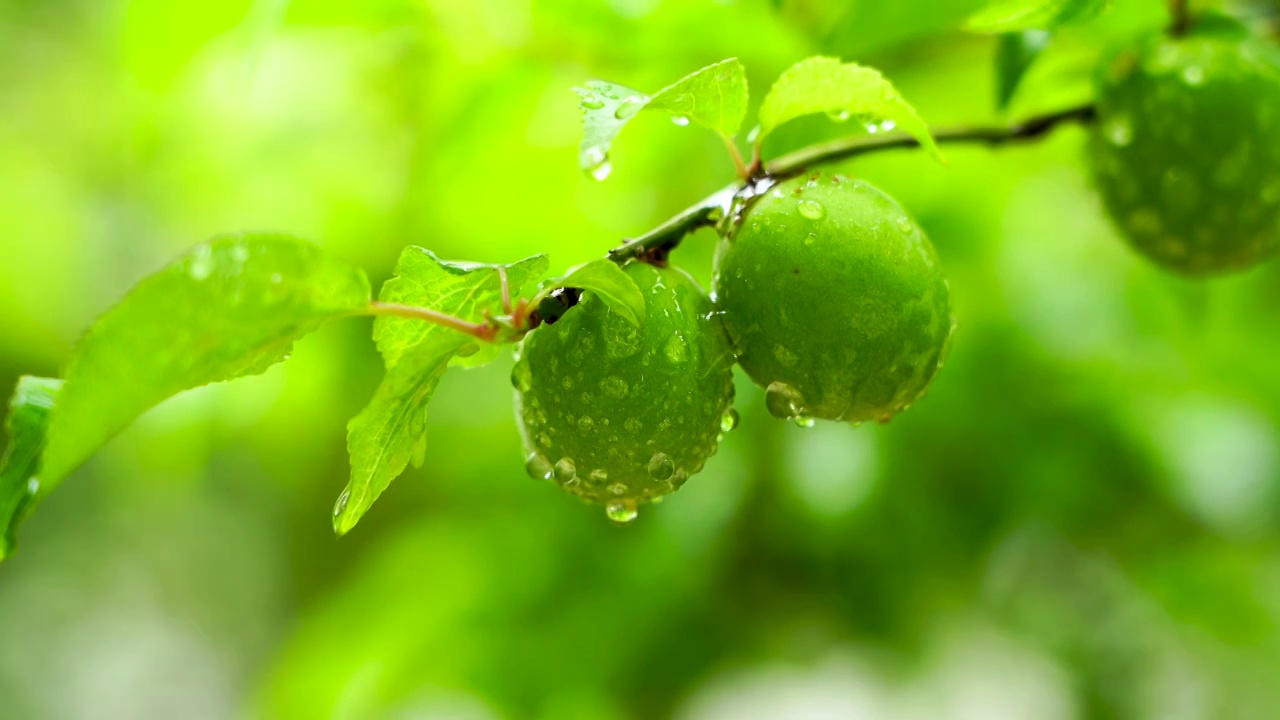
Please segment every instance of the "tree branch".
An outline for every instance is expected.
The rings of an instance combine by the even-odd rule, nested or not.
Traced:
[[[742,186],[735,183],[683,211],[652,230],[610,251],[609,258],[620,263],[633,258],[651,258],[661,261],[688,234],[698,229],[715,225],[718,213],[727,208],[734,193]],[[903,133],[890,133],[881,135],[856,135],[818,144],[790,153],[764,164],[763,173],[769,175],[787,175],[800,172],[812,166],[825,164],[884,150],[919,147],[919,141]],[[1031,141],[1042,137],[1062,123],[1091,123],[1096,118],[1096,108],[1091,104],[1031,118],[1011,126],[967,127],[942,128],[932,133],[937,143],[960,144],[980,144],[994,146]]]
[[[1189,28],[1190,22],[1189,0],[1168,0],[1171,19],[1171,23],[1169,29],[1169,33],[1176,37],[1184,35]]]

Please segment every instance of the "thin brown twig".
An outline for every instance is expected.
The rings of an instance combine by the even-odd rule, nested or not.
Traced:
[[[717,211],[726,207],[726,200],[742,185],[734,184],[695,204],[646,233],[630,240],[609,252],[609,257],[617,263],[640,257],[663,257],[678,245],[684,236],[698,229],[714,225]],[[969,126],[939,129],[932,134],[939,144],[978,144],[996,146],[1033,140],[1041,137],[1060,125],[1071,123],[1090,123],[1095,119],[1096,109],[1092,104],[1038,116],[1007,126]],[[863,135],[852,136],[810,146],[782,156],[763,165],[762,174],[785,175],[799,172],[807,168],[884,150],[919,147],[919,141],[901,132],[869,136]]]

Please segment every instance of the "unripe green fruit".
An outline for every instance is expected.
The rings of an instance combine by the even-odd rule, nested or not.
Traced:
[[[608,516],[617,523],[634,519],[637,505],[674,492],[716,452],[721,432],[733,428],[732,352],[708,297],[684,271],[631,261],[624,269],[646,295],[646,317],[638,328],[589,293],[553,325],[540,327],[526,337],[512,375],[518,416],[528,457],[528,473],[538,479],[554,479],[561,487],[587,501],[606,505]]]
[[[1102,199],[1117,225],[1136,249],[1164,267],[1189,274],[1204,274],[1248,268],[1280,249],[1280,60],[1275,49],[1247,36],[1237,27],[1215,22],[1180,38],[1158,36],[1117,52],[1101,66],[1097,80],[1099,121],[1091,142],[1093,164]]]
[[[767,393],[767,406],[774,416],[796,418],[804,424],[812,417],[854,422],[889,419],[918,400],[942,363],[953,325],[948,289],[931,242],[896,202],[868,183],[839,176],[813,174],[784,181],[757,198],[719,248],[713,294],[743,368]]]

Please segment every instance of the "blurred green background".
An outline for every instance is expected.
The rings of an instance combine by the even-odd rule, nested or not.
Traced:
[[[446,377],[431,408],[427,465],[401,478],[350,537],[334,539],[329,510],[346,477],[345,423],[368,399],[382,372],[364,319],[341,322],[299,342],[292,360],[265,375],[187,393],[148,413],[56,492],[23,528],[20,552],[0,568],[0,718],[838,718],[865,719],[1280,718],[1280,262],[1228,279],[1190,284],[1138,260],[1107,225],[1082,162],[1085,131],[1066,127],[1036,145],[1000,150],[948,147],[949,168],[914,152],[882,153],[840,167],[892,192],[929,231],[948,270],[959,327],[950,361],[924,401],[886,426],[800,428],[768,418],[757,388],[739,382],[741,424],[699,477],[625,529],[608,525],[602,512],[526,476],[511,408],[510,360]],[[0,0],[0,384],[6,393],[20,373],[57,374],[78,335],[131,284],[196,242],[226,230],[278,229],[312,239],[383,281],[404,244],[424,245],[443,257],[498,262],[549,251],[555,271],[592,258],[726,183],[733,168],[713,134],[641,117],[615,146],[613,176],[598,184],[578,171],[575,85],[595,76],[651,91],[702,65],[737,55],[747,64],[756,102],[776,75],[796,60],[822,52],[881,67],[931,123],[993,122],[992,41],[956,29],[980,0]],[[1014,108],[1019,116],[1088,99],[1087,68],[1103,43],[1165,23],[1161,0],[1118,0],[1106,19],[1060,36]],[[770,154],[852,130],[820,119],[798,122],[769,141]],[[674,258],[706,283],[714,237],[692,236]],[[1254,16],[1269,3],[1240,1],[1229,9]]]

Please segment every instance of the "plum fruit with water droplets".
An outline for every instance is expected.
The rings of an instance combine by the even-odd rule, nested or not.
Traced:
[[[742,367],[766,392],[767,407],[774,416],[795,418],[807,426],[813,418],[853,422],[889,419],[921,397],[944,359],[953,325],[948,288],[932,245],[923,232],[894,200],[864,181],[815,173],[786,180],[753,198],[719,244],[712,292]]]
[[[1193,276],[1246,269],[1280,249],[1280,52],[1223,19],[1204,24],[1182,37],[1154,36],[1115,52],[1101,64],[1097,75],[1098,119],[1091,141],[1092,168],[1104,203],[1117,226],[1134,248],[1161,266]]]
[[[632,261],[623,268],[644,292],[647,312],[637,328],[590,293],[555,323],[532,331],[523,342],[512,374],[518,419],[524,440],[530,476],[551,480],[586,501],[606,505],[608,516],[617,523],[633,519],[638,505],[676,491],[715,451],[733,399],[732,352],[708,296],[684,271]]]

